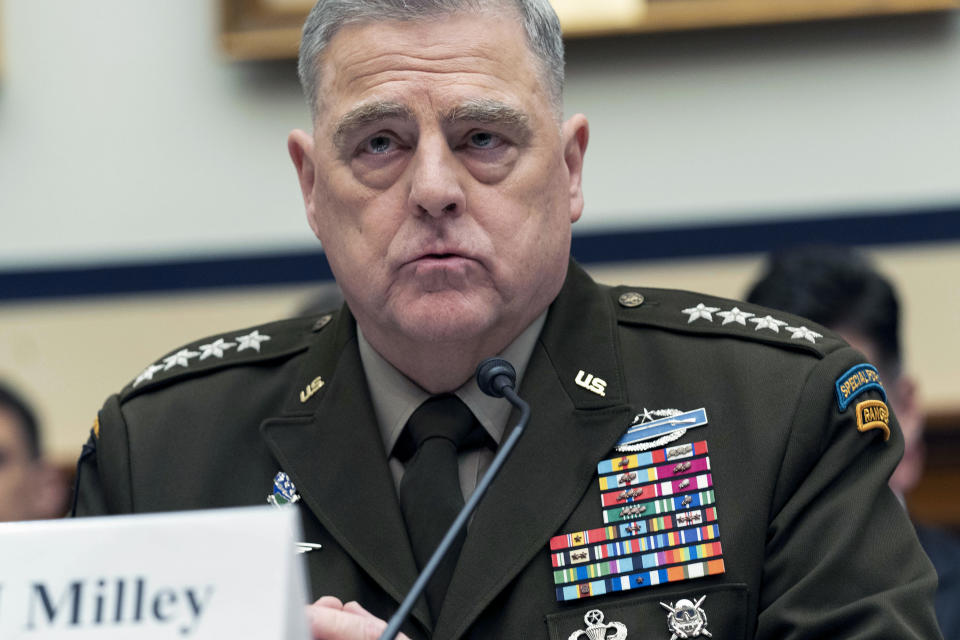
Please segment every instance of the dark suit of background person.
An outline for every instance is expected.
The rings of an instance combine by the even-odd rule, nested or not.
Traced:
[[[901,499],[915,487],[922,473],[925,454],[923,437],[924,415],[918,402],[915,382],[903,369],[899,324],[900,308],[893,286],[879,273],[865,256],[853,249],[837,247],[804,247],[781,252],[770,257],[765,272],[753,286],[746,298],[750,301],[805,316],[836,331],[877,365],[886,389],[890,406],[897,416],[905,438],[905,454],[888,483]],[[952,534],[919,524],[916,528],[919,539],[938,573],[939,582],[936,598],[936,612],[944,637],[950,640],[960,640],[960,541]]]
[[[830,333],[801,319],[700,294],[597,286],[569,257],[571,224],[582,214],[581,171],[588,131],[582,114],[562,122],[557,64],[562,58],[559,26],[549,4],[536,4],[551,55],[542,57],[512,4],[412,17],[410,0],[393,7],[405,20],[384,22],[382,2],[365,19],[340,27],[321,54],[311,47],[330,4],[315,7],[304,31],[300,62],[315,118],[315,135],[297,131],[288,139],[311,226],[321,241],[347,302],[338,313],[211,336],[161,358],[104,405],[79,465],[78,516],[262,504],[282,469],[297,488],[306,541],[324,545],[307,556],[313,595],[321,598],[308,609],[313,633],[321,639],[377,637],[351,599],[380,619],[392,614],[418,571],[361,354],[362,340],[429,394],[468,390],[478,361],[503,352],[544,318],[518,388],[533,407],[529,427],[474,516],[435,622],[421,601],[404,630],[413,638],[572,638],[602,617],[617,638],[669,638],[668,606],[696,619],[716,638],[937,638],[932,606],[934,575],[899,504],[883,482],[903,452],[899,428],[858,431],[853,411],[839,406],[834,384],[861,361],[859,355]],[[629,591],[578,598],[585,581],[572,586],[570,601],[559,602],[549,544],[552,537],[603,527],[597,462],[620,455],[612,449],[636,416],[704,409],[708,421],[667,446],[690,452],[690,443],[707,442],[725,572],[657,585],[628,581]],[[880,402],[880,391],[865,386],[855,400]],[[686,516],[673,510],[669,522],[686,529]]]

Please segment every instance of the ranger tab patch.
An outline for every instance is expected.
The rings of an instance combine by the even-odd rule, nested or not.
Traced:
[[[870,389],[877,389],[885,402],[886,396],[877,368],[867,362],[853,367],[841,375],[837,380],[835,384],[837,400],[840,411],[845,411],[853,399],[862,393]]]
[[[889,410],[885,402],[875,399],[871,399],[860,402],[855,406],[858,431],[865,432],[874,429],[879,429],[883,431],[884,435],[884,441],[888,440],[890,436],[890,417]]]

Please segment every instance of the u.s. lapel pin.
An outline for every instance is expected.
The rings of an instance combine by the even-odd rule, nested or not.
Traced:
[[[613,622],[604,624],[604,613],[598,609],[592,609],[585,614],[584,620],[587,626],[586,629],[574,631],[568,638],[568,640],[579,640],[583,635],[589,640],[625,640],[627,637],[627,629],[625,625],[619,622]]]
[[[711,632],[706,629],[707,623],[707,615],[701,605],[707,596],[703,595],[695,603],[687,599],[682,599],[673,604],[659,603],[669,612],[667,619],[668,630],[672,633],[671,640],[675,640],[679,638],[712,637]]]
[[[267,498],[267,502],[272,505],[277,507],[281,507],[299,502],[300,498],[294,485],[286,473],[280,471],[274,476],[272,493]]]

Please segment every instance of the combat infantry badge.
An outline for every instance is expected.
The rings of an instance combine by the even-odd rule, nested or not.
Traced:
[[[627,637],[627,629],[625,625],[619,622],[612,622],[604,625],[604,614],[599,609],[592,609],[584,616],[584,620],[587,625],[586,629],[576,631],[569,636],[568,640],[578,640],[584,635],[588,640],[625,640]]]
[[[300,497],[288,475],[280,470],[274,478],[272,494],[267,497],[267,502],[272,505],[278,507],[293,504],[299,501]]]
[[[712,637],[711,633],[706,629],[707,623],[707,615],[700,606],[707,596],[703,596],[694,603],[686,599],[678,600],[675,606],[666,604],[662,602],[660,604],[669,611],[667,620],[668,630],[672,633],[671,640],[693,638],[702,636]]]
[[[690,429],[708,424],[706,410],[702,408],[691,411],[681,411],[677,409],[648,410],[644,408],[643,413],[636,416],[624,435],[617,441],[616,448],[621,453],[644,451],[665,445],[682,437]]]

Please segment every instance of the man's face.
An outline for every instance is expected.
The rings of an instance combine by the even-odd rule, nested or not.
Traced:
[[[299,173],[310,225],[322,243],[332,269],[359,324],[376,348],[388,341],[428,342],[493,341],[501,349],[550,303],[563,283],[569,252],[570,226],[581,214],[580,170],[587,139],[587,121],[579,115],[560,125],[517,17],[471,13],[418,21],[349,25],[337,33],[320,62],[321,83],[320,108],[313,137],[292,133],[289,146]]]
[[[0,407],[0,521],[9,521],[30,518],[33,514],[31,479],[31,473],[35,465],[29,451],[27,441],[17,417],[4,407]]]

